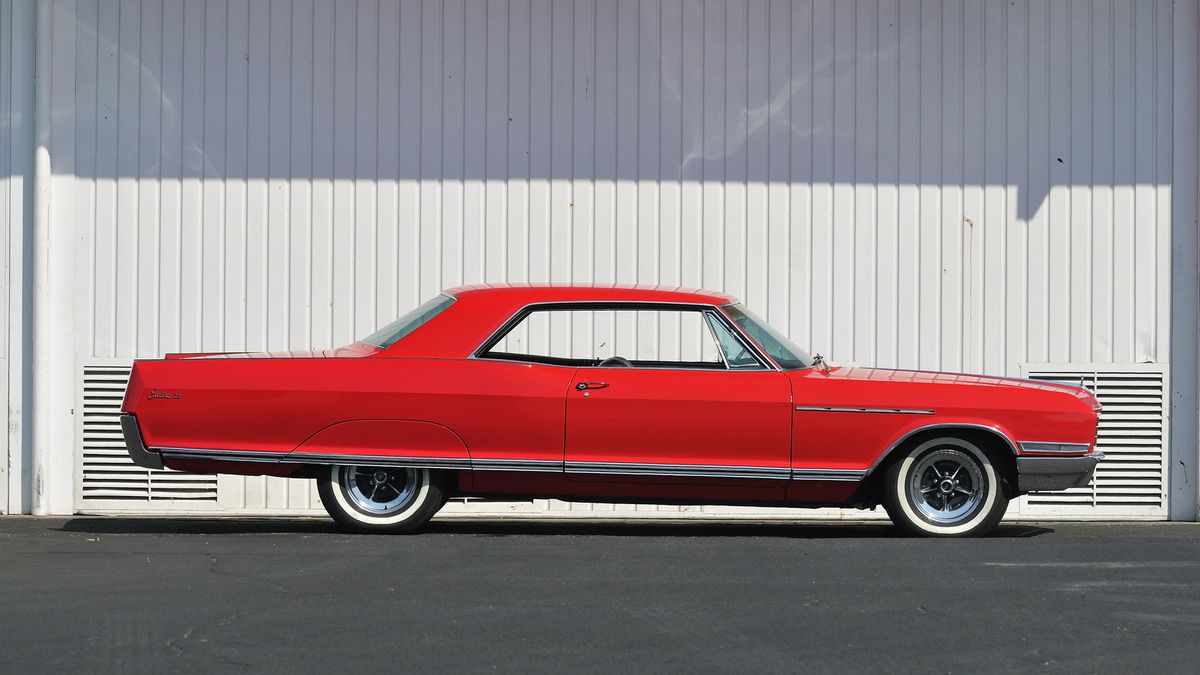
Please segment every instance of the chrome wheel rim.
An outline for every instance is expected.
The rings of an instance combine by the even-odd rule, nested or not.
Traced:
[[[341,468],[339,481],[343,492],[355,508],[364,513],[375,516],[388,516],[403,510],[413,502],[417,492],[418,482],[416,469],[401,468],[347,466]]]
[[[949,449],[937,449],[923,456],[914,465],[909,475],[909,500],[920,515],[928,521],[942,525],[953,525],[969,519],[976,514],[986,495],[986,480],[977,462],[962,452]]]

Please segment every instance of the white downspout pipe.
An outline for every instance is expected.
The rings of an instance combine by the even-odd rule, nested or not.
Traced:
[[[47,474],[52,449],[53,399],[51,370],[53,356],[51,348],[52,327],[50,301],[51,272],[49,264],[51,247],[50,225],[51,175],[50,142],[51,120],[51,29],[52,7],[51,0],[39,0],[37,6],[35,42],[34,93],[35,98],[34,125],[33,224],[32,272],[33,286],[31,297],[33,322],[31,396],[32,410],[32,426],[31,437],[33,470],[31,478],[31,510],[34,515],[46,515],[49,511],[46,494]]]

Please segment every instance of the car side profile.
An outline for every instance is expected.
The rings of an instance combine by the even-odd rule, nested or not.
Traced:
[[[806,352],[728,295],[706,291],[636,286],[478,285],[449,289],[379,331],[343,348],[313,352],[178,354],[135,362],[120,420],[129,454],[139,466],[194,472],[314,478],[326,510],[341,525],[364,532],[411,532],[423,526],[450,497],[806,507],[883,505],[896,525],[916,535],[978,536],[994,528],[1012,498],[1031,491],[1054,491],[1088,483],[1101,456],[1094,447],[1100,405],[1088,390],[1070,385],[963,374],[832,366]]]

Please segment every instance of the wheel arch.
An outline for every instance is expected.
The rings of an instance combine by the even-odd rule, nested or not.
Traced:
[[[905,432],[895,439],[868,470],[862,482],[859,493],[863,498],[876,503],[882,498],[883,478],[891,465],[902,458],[909,449],[926,440],[940,436],[950,436],[974,442],[998,468],[1006,495],[1010,497],[1016,496],[1017,474],[1017,444],[1007,433],[998,426],[972,422],[940,422],[916,427]]]
[[[313,433],[289,452],[289,456],[310,454],[335,455],[344,453],[370,455],[385,458],[390,454],[403,452],[408,455],[435,458],[470,459],[470,452],[463,438],[452,429],[440,423],[417,419],[390,418],[345,419],[328,425]]]

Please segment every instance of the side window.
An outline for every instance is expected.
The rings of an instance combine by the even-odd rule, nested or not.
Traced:
[[[635,309],[547,309],[532,310],[481,357],[511,359],[582,366],[665,368],[703,368],[726,369],[727,355],[734,347],[722,348],[717,339],[736,340],[717,322],[726,337],[719,338],[705,312],[697,310]],[[754,366],[758,364],[747,354]]]
[[[704,316],[723,353],[725,361],[730,369],[747,368],[760,368],[760,363],[749,351],[742,342],[735,337],[726,326],[714,315],[710,313]]]

